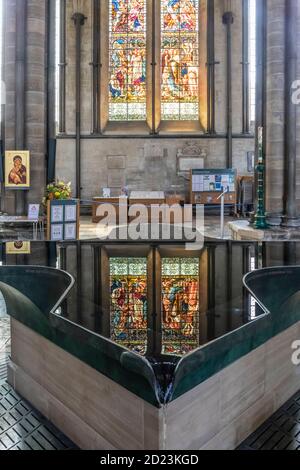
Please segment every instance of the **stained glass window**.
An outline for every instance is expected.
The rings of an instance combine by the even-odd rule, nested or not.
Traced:
[[[147,298],[147,258],[110,258],[110,265],[111,313],[111,339],[116,342],[134,351],[144,355],[147,348],[147,315],[148,311]]]
[[[162,343],[163,353],[183,355],[199,346],[199,258],[167,258],[162,260],[162,311],[163,315],[162,322]]]
[[[146,6],[146,0],[110,0],[110,38],[109,45],[110,49],[109,53],[110,61],[109,84],[109,119],[113,121],[133,121],[146,120]]]
[[[199,0],[161,0],[161,29],[162,33],[161,66],[161,83],[162,81],[161,101],[162,120],[198,120],[199,116],[199,22]]]

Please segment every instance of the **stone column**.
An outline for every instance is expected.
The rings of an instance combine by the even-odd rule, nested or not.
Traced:
[[[267,70],[266,97],[266,204],[268,215],[268,223],[274,225],[280,225],[284,209],[284,170],[285,118],[285,2],[281,0],[267,0],[267,40],[266,63]]]
[[[293,86],[297,79],[297,67],[298,59],[297,36],[298,14],[298,1],[294,0],[286,0],[286,50],[285,54],[286,66],[285,89],[286,108],[285,109],[285,185],[285,202],[284,225],[288,227],[300,227],[300,219],[298,215],[297,208],[296,194],[297,158],[297,103],[293,98],[294,90]]]
[[[5,83],[5,91],[6,95],[4,100],[5,104],[4,117],[4,132],[5,150],[14,150],[16,143],[15,129],[16,121],[15,110],[16,68],[16,0],[6,0],[4,4],[5,12],[5,23],[3,26],[3,31],[5,44],[3,60],[3,79]],[[4,201],[2,201],[2,209],[10,213],[15,213],[15,195],[13,191],[5,191],[4,196]]]
[[[32,165],[31,174],[32,188],[28,195],[28,203],[40,202],[42,198],[44,191],[46,179],[46,134],[47,130],[46,121],[46,95],[47,91],[46,86],[46,44],[47,24],[46,26],[48,4],[47,0],[27,0],[28,5],[27,16],[27,39],[26,64],[27,68],[26,73],[26,125],[25,130],[26,140],[26,144],[31,153],[31,161]]]
[[[16,134],[17,92],[16,67],[18,58],[16,52],[16,32],[17,24],[16,11],[17,1],[26,2],[26,16],[24,50],[25,87],[24,124],[24,150],[29,150],[31,154],[31,190],[27,193],[26,203],[40,203],[44,192],[46,177],[46,66],[47,22],[48,0],[5,0],[7,22],[4,26],[4,31],[6,44],[5,63],[6,102],[5,117],[5,149],[14,151],[16,144]],[[6,191],[6,210],[11,213],[15,213],[15,208],[12,202],[14,195],[11,191]],[[28,208],[24,207],[25,213]]]

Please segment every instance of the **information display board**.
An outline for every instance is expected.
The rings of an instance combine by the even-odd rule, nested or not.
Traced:
[[[237,204],[237,183],[236,185],[237,175],[236,170],[230,169],[202,169],[191,170],[190,187],[190,202],[193,204],[216,205],[221,203],[219,196],[227,189],[227,193],[225,196],[225,204]]]
[[[80,214],[79,210],[80,208],[78,200],[73,199],[71,200],[56,200],[48,201],[47,208],[47,239],[51,241],[70,241],[79,239]]]

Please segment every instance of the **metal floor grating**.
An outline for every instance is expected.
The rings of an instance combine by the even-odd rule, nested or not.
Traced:
[[[75,445],[50,423],[38,412],[32,409],[32,407],[18,395],[6,381],[0,381],[0,451],[11,450],[63,450],[78,449]]]
[[[7,370],[8,358],[9,357],[7,353],[1,353],[0,351],[0,382],[6,379],[7,374]]]
[[[300,450],[300,392],[299,392],[291,399],[270,418],[239,447],[238,450]]]

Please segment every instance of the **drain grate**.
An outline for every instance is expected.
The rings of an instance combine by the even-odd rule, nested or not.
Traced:
[[[7,353],[1,352],[0,353],[0,381],[6,380],[5,379],[7,375],[7,369],[8,359],[9,357]]]
[[[0,451],[9,450],[63,450],[78,449],[75,445],[50,423],[39,413],[31,408],[31,406],[18,395],[7,382],[3,381],[0,384]]]
[[[300,450],[300,392],[299,392],[281,408],[240,446],[237,450]]]

